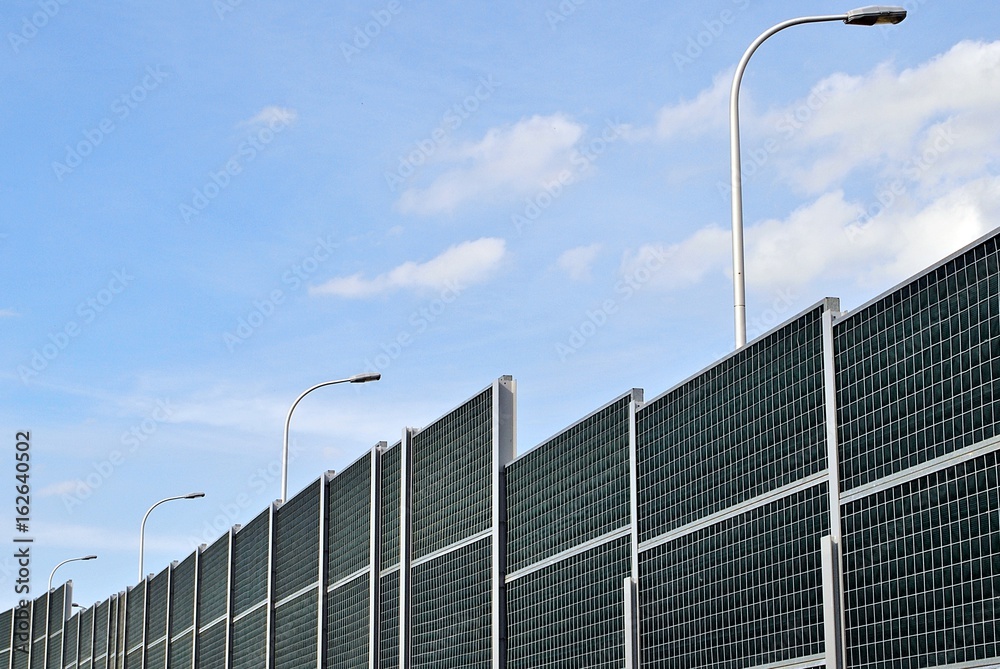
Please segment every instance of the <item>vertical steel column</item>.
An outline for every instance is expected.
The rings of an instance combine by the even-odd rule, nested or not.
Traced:
[[[274,665],[275,610],[274,606],[275,580],[276,514],[279,502],[272,502],[269,508],[268,527],[268,558],[266,608],[266,644],[265,669],[272,669]],[[284,505],[284,500],[280,503]]]
[[[846,653],[845,625],[843,601],[842,557],[841,553],[842,537],[840,490],[839,447],[836,386],[835,349],[833,326],[833,318],[839,314],[839,301],[831,298],[827,302],[823,315],[824,402],[825,409],[830,535],[823,539],[822,549],[824,588],[824,615],[825,647],[828,667],[840,669],[844,664]]]
[[[316,668],[322,668],[326,666],[325,659],[327,647],[325,630],[328,613],[326,585],[328,578],[328,557],[330,549],[329,534],[327,530],[328,509],[327,501],[329,484],[336,472],[328,471],[320,478],[319,495],[319,522],[318,581],[317,588],[318,596],[317,609],[318,613],[317,650]]]
[[[179,561],[173,560],[168,567],[166,597],[166,610],[165,627],[164,648],[165,666],[169,664],[169,658],[171,643],[171,624],[172,598],[174,583],[174,571]]]
[[[516,381],[510,376],[503,376],[494,382],[492,397],[492,417],[493,431],[491,485],[492,489],[491,604],[491,665],[493,669],[504,669],[506,665],[507,637],[506,576],[507,510],[505,468],[516,456]]]
[[[379,657],[380,617],[381,539],[381,458],[387,447],[387,442],[381,441],[373,448],[370,455],[369,542],[369,614],[368,663],[369,669],[378,669]]]
[[[228,534],[227,551],[227,579],[225,624],[225,669],[232,669],[232,648],[233,638],[232,627],[234,600],[233,594],[234,588],[234,556],[235,536],[242,526],[238,524],[231,527]]]
[[[201,556],[207,544],[200,544],[195,551],[194,564],[194,581],[193,588],[192,635],[191,662],[192,668],[197,668],[197,655],[199,631],[199,623],[198,606],[200,594],[200,586]],[[224,668],[229,665],[224,663]]]
[[[630,517],[630,577],[624,580],[625,651],[626,669],[637,669],[640,665],[640,649],[638,588],[639,578],[639,518],[638,495],[637,413],[643,402],[644,394],[642,389],[633,389],[629,410],[629,495]]]
[[[412,613],[411,609],[412,591],[412,577],[410,568],[412,556],[412,475],[413,441],[416,431],[411,428],[405,428],[401,442],[400,475],[400,499],[399,598],[399,669],[410,669],[412,650]]]

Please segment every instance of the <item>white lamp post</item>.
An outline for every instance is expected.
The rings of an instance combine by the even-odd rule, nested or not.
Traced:
[[[331,385],[346,383],[361,383],[377,381],[382,377],[379,373],[362,373],[347,378],[324,382],[313,386],[300,394],[292,404],[287,414],[284,426],[282,459],[281,492],[279,503],[284,503],[287,496],[287,473],[289,449],[289,431],[292,414],[297,405],[306,395],[319,388]]]
[[[78,557],[65,560],[56,565],[51,572],[48,581],[48,591],[52,591],[52,585],[54,576],[57,570],[65,564],[76,561],[85,561],[97,559],[97,555],[87,555],[89,556]]]
[[[185,495],[168,497],[157,502],[149,508],[143,517],[140,529],[139,562],[138,580],[141,582],[144,576],[143,571],[144,543],[144,530],[147,518],[156,507],[164,503],[175,500],[201,498],[205,496],[205,492],[196,492]]]
[[[734,301],[735,319],[735,340],[737,349],[746,344],[746,312],[744,256],[741,169],[740,160],[739,109],[738,105],[740,85],[746,67],[752,55],[765,40],[785,28],[806,23],[841,21],[849,25],[859,25],[898,24],[906,18],[907,12],[902,7],[886,6],[870,6],[849,11],[845,14],[801,17],[779,23],[763,33],[749,46],[738,65],[733,81],[730,101],[732,223]]]

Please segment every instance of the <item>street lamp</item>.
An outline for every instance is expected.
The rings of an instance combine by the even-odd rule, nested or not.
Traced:
[[[97,559],[97,555],[87,555],[89,556],[78,557],[65,560],[57,564],[53,569],[48,580],[48,591],[52,591],[52,584],[55,573],[59,568],[65,564],[76,561],[85,561]]]
[[[869,6],[849,11],[845,14],[801,17],[785,21],[774,26],[760,35],[747,49],[737,67],[733,80],[730,101],[731,166],[733,269],[736,349],[746,344],[746,313],[741,170],[740,162],[739,109],[738,105],[740,85],[746,67],[752,55],[763,42],[774,34],[791,26],[808,23],[842,21],[847,24],[869,26],[884,24],[898,24],[906,18],[907,13],[904,8],[892,6]]]
[[[163,499],[152,505],[147,511],[143,517],[140,528],[139,563],[138,580],[141,582],[144,576],[143,571],[144,543],[144,530],[147,518],[156,507],[164,503],[175,500],[189,499],[193,499],[205,497],[205,492],[194,492],[186,495],[174,496]]]
[[[292,404],[287,414],[284,426],[282,458],[281,493],[279,503],[284,503],[287,495],[287,472],[289,449],[289,430],[292,414],[297,405],[306,395],[319,388],[331,385],[346,383],[363,383],[377,381],[381,378],[381,373],[362,373],[347,378],[324,382],[313,386],[300,394]]]

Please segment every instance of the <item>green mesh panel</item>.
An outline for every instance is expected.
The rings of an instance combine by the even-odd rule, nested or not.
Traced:
[[[27,669],[29,665],[29,661],[28,654],[20,650],[23,648],[30,649],[31,644],[30,637],[30,622],[32,618],[32,607],[30,603],[29,606],[16,609],[14,615],[15,634],[14,645],[15,650],[12,657],[14,669]]]
[[[198,632],[197,660],[195,664],[196,669],[219,669],[225,666],[226,640],[226,622],[220,622],[208,629]]]
[[[9,609],[0,613],[0,651],[9,650],[11,646],[13,627],[13,609]],[[0,663],[0,667],[3,667],[2,663]]]
[[[508,522],[507,548],[509,573],[629,524],[629,421],[630,393],[539,446],[509,465],[506,471]]]
[[[266,669],[267,610],[265,606],[234,622],[232,632],[233,636],[232,647],[232,669]]]
[[[30,665],[31,669],[45,669],[45,637],[42,638],[33,640],[31,644],[31,650]]]
[[[33,641],[44,638],[46,634],[46,621],[48,596],[47,594],[35,599],[32,608],[32,616],[31,637]]]
[[[165,638],[167,631],[167,600],[169,580],[169,570],[164,570],[150,581],[147,598],[148,617],[147,622],[146,644],[150,645],[160,639]]]
[[[371,473],[371,460],[369,455],[362,458],[340,473],[328,485],[327,516],[329,543],[328,562],[328,583],[333,584],[366,567],[370,563]]]
[[[170,669],[192,669],[193,663],[192,647],[194,636],[193,631],[189,631],[172,640],[169,649],[169,665]]]
[[[491,540],[487,538],[447,553],[413,568],[412,608],[413,634],[413,667],[445,667],[490,668],[491,646]]]
[[[290,601],[284,603],[275,609],[274,664],[275,669],[299,669],[316,666],[318,655],[318,642],[319,606],[318,591],[314,589]]]
[[[110,652],[109,637],[110,600],[106,600],[97,605],[95,616],[94,647],[93,656],[95,658],[106,655]]]
[[[270,526],[269,510],[265,510],[235,534],[233,550],[233,587],[234,615],[239,615],[267,598],[268,558]]]
[[[126,606],[125,649],[130,652],[135,646],[142,644],[143,639],[143,629],[145,621],[145,587],[142,583],[128,590]]]
[[[779,330],[747,346],[701,374],[641,408],[637,414],[638,490],[640,541],[646,541],[711,514],[821,471],[826,467],[822,325],[822,307],[817,307]]]
[[[275,600],[280,601],[310,585],[318,583],[320,564],[320,482],[318,479],[277,510],[275,517],[276,530],[275,551]]]
[[[142,669],[166,669],[166,640],[164,638],[148,647],[146,651],[145,663]]]
[[[204,627],[226,614],[229,559],[229,535],[224,535],[203,551],[200,557],[198,580],[198,617],[200,628]]]
[[[143,648],[140,647],[128,653],[125,658],[124,669],[142,669],[143,657]]]
[[[170,611],[170,635],[174,636],[192,626],[194,618],[195,594],[195,554],[191,554],[173,569],[171,580]]]
[[[842,488],[846,491],[1000,434],[1000,254],[998,238],[994,237],[835,324],[838,411]]]
[[[821,538],[829,533],[828,497],[825,483],[719,522],[641,553],[639,587],[642,666],[647,669],[679,667],[740,668],[772,665],[820,654],[824,651]]]
[[[82,611],[80,619],[79,644],[80,650],[79,656],[81,661],[92,658],[93,654],[94,634],[93,627],[96,608],[92,607]]]
[[[399,572],[396,571],[380,579],[379,634],[379,669],[397,669],[399,662],[399,589],[400,585]]]
[[[412,520],[413,558],[417,559],[489,528],[491,524],[492,456],[492,388],[489,388],[450,413],[416,434],[413,441]]]
[[[80,624],[82,616],[79,614],[74,614],[67,622],[64,631],[65,640],[63,646],[62,667],[66,667],[79,661],[79,640]]]
[[[327,594],[327,618],[326,622],[327,648],[327,669],[350,669],[354,667],[367,667],[369,655],[369,577],[365,574]]]
[[[594,668],[619,669],[625,664],[623,613],[624,609],[623,581],[630,573],[630,552],[629,539],[624,537],[568,558],[517,579],[507,585],[508,601],[508,669],[575,668],[583,665]]]
[[[400,533],[400,498],[401,444],[398,443],[381,455],[380,505],[381,540],[381,568],[385,569],[399,563]]]

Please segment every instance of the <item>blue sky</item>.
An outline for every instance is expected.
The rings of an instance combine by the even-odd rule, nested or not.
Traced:
[[[341,470],[380,440],[396,442],[405,426],[424,426],[505,373],[518,379],[519,451],[524,451],[633,386],[652,398],[732,350],[727,96],[734,66],[750,42],[768,27],[793,16],[842,13],[854,6],[822,1],[708,0],[700,3],[573,0],[500,4],[382,0],[349,3],[206,0],[169,3],[12,0],[2,7],[0,180],[4,214],[0,222],[0,421],[9,454],[8,541],[12,538],[15,433],[31,431],[33,595],[42,594],[50,569],[62,559],[97,552],[98,561],[63,566],[56,580],[74,579],[76,601],[87,606],[135,583],[140,517],[158,499],[201,489],[207,497],[158,507],[147,524],[145,571],[153,573],[257,513],[280,495],[278,469],[284,416],[297,394],[315,383],[368,371],[382,372],[380,383],[323,388],[301,402],[293,419],[289,489],[297,492],[327,469]],[[865,28],[829,23],[794,27],[771,38],[752,59],[743,84],[742,112],[749,327],[751,338],[829,295],[851,309],[1000,224],[1000,23],[992,2],[908,1],[909,18],[901,26]],[[15,603],[12,560],[0,561],[0,605]]]

